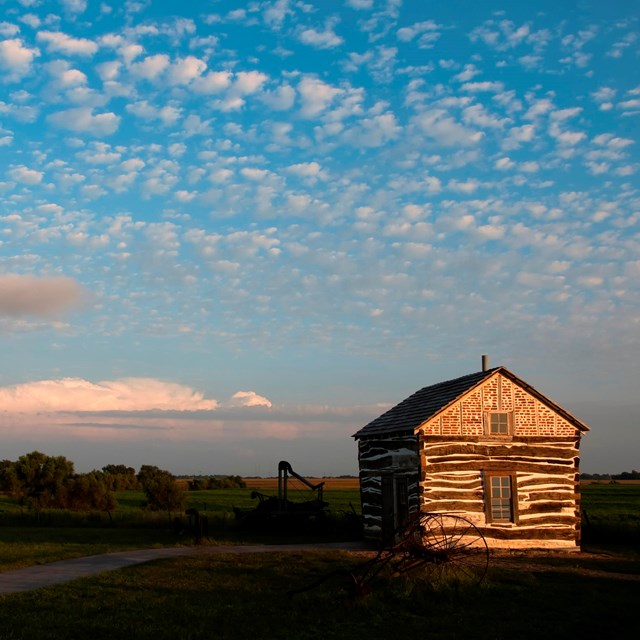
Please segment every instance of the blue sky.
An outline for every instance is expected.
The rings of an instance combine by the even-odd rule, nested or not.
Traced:
[[[442,2],[387,0],[200,2],[45,0],[0,1],[0,341],[4,365],[0,370],[0,429],[5,459],[36,449],[73,459],[80,471],[112,463],[155,464],[178,473],[272,474],[281,458],[307,474],[355,473],[357,452],[350,436],[370,420],[420,387],[478,370],[482,353],[504,365],[592,427],[582,447],[582,470],[600,472],[637,468],[640,445],[639,365],[640,217],[638,134],[640,91],[637,5],[633,2]]]

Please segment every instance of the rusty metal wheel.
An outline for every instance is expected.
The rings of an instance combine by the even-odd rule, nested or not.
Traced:
[[[489,551],[484,537],[475,525],[464,517],[450,514],[426,513],[419,516],[409,528],[406,534],[405,571],[411,570],[418,565],[425,578],[434,586],[443,586],[449,584],[467,584],[476,585],[482,582],[486,574],[489,561]]]

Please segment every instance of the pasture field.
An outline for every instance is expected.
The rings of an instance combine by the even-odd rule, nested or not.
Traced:
[[[0,571],[68,558],[137,548],[171,546],[193,543],[189,532],[176,535],[166,513],[151,512],[140,509],[145,497],[142,492],[129,491],[117,494],[119,506],[110,519],[105,513],[82,514],[65,511],[45,511],[38,516],[20,507],[11,499],[0,495]],[[591,484],[582,486],[582,506],[586,514],[583,523],[582,537],[584,548],[629,549],[640,548],[640,484]],[[273,535],[266,537],[239,530],[233,512],[233,507],[254,508],[258,501],[250,498],[252,489],[273,495],[277,489],[277,478],[247,479],[247,488],[188,492],[188,505],[210,516],[210,539],[213,544],[260,542],[262,538],[271,543],[277,541]],[[353,510],[360,512],[357,478],[326,479],[325,499],[329,502],[330,512],[339,518]],[[307,499],[304,493],[296,495],[297,489],[292,486],[292,499]],[[288,536],[286,542],[307,541],[306,537]]]
[[[581,485],[581,504],[583,512],[582,533],[584,542],[630,544],[636,544],[640,549],[640,483],[634,482],[624,483],[590,483]]]
[[[324,491],[332,491],[336,490],[343,491],[352,490],[359,491],[359,477],[322,478],[306,478],[310,483],[315,485],[324,482]],[[268,477],[266,478],[243,478],[246,484],[248,489],[268,492],[277,492],[277,487],[278,481],[277,477]],[[296,483],[296,480],[290,478],[290,482]]]
[[[480,585],[432,585],[418,574],[399,579],[378,575],[369,594],[356,599],[351,596],[348,572],[372,553],[339,551],[304,551],[245,554],[229,553],[196,555],[153,562],[22,594],[0,595],[0,639],[72,640],[87,637],[97,640],[127,637],[158,640],[309,639],[316,638],[386,640],[399,634],[443,640],[470,638],[485,640],[590,637],[619,638],[635,635],[637,628],[637,603],[640,599],[640,555],[637,544],[615,548],[590,545],[588,554],[530,554],[492,558],[486,580]],[[113,526],[53,526],[0,526],[0,570],[64,558],[125,549],[180,544],[164,517],[153,526],[139,514],[143,493],[128,492],[120,497],[120,520],[114,519]],[[640,485],[603,484],[583,486],[583,504],[592,523],[601,522],[606,533],[617,535],[619,523],[636,523],[640,506]],[[252,505],[249,488],[240,490],[218,490],[189,493],[190,504],[207,507],[207,514],[229,514],[232,506]],[[358,488],[326,489],[326,498],[335,497],[332,506],[357,501]],[[332,576],[315,589],[290,596],[287,592],[306,586],[328,574]],[[212,544],[238,541],[238,534],[229,526],[225,538],[216,536]],[[5,511],[13,505],[6,501],[0,507]],[[272,493],[264,484],[259,490]]]
[[[633,637],[637,630],[637,604],[640,594],[640,561],[627,561],[625,575],[598,558],[556,558],[554,565],[526,563],[492,564],[485,582],[481,586],[449,585],[436,589],[416,576],[409,579],[378,577],[369,594],[357,599],[350,598],[348,570],[363,559],[353,552],[298,552],[285,553],[200,555],[149,563],[23,594],[0,596],[0,637],[21,640],[71,640],[88,637],[97,640],[129,637],[138,640],[262,640],[349,639],[386,640],[399,635],[444,640],[471,638],[479,640],[529,640],[584,637],[620,638]],[[330,573],[332,577],[317,588],[291,597],[288,593]]]

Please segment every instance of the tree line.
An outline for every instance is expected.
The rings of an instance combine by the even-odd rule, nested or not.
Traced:
[[[629,471],[625,471],[620,473],[614,474],[583,473],[580,474],[581,479],[590,480],[640,480],[640,471],[635,470]]]
[[[170,515],[184,510],[186,503],[186,490],[192,489],[226,488],[230,486],[245,486],[240,476],[199,478],[186,484],[177,482],[173,474],[154,465],[142,465],[137,473],[132,467],[111,464],[87,473],[74,473],[74,463],[63,456],[50,456],[37,450],[21,456],[16,461],[0,460],[0,490],[17,500],[19,504],[38,510],[50,508],[80,511],[102,511],[110,513],[117,507],[115,492],[129,490],[142,490],[146,497],[145,508],[156,511],[166,511]]]

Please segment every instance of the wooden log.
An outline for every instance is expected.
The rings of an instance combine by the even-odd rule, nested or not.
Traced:
[[[435,447],[425,446],[420,450],[428,462],[437,462],[449,458],[463,458],[468,456],[481,457],[512,457],[515,453],[519,456],[535,458],[547,458],[574,459],[577,455],[576,447],[544,446],[535,446],[515,443],[510,445],[501,443],[481,444],[472,443],[449,445],[439,445]]]
[[[464,516],[465,513],[484,513],[485,508],[483,501],[471,501],[439,500],[423,500],[421,505],[422,511],[430,512],[430,511],[446,513],[455,513]]]
[[[538,541],[555,539],[564,541],[575,540],[576,536],[576,532],[574,528],[569,526],[560,528],[542,528],[538,527],[528,528],[524,528],[521,526],[508,529],[501,529],[494,527],[478,527],[490,546],[490,540],[528,540],[533,542]]]
[[[570,444],[576,447],[576,449],[581,437],[567,436],[560,437],[542,436],[511,436],[509,442],[513,443],[542,444],[546,443],[552,446],[557,446],[563,444]],[[495,442],[500,440],[484,435],[471,436],[473,435],[464,435],[426,435],[421,437],[421,443],[426,444],[439,442],[444,443],[451,443],[458,442],[462,443],[471,442],[480,442],[485,443],[489,441]]]
[[[485,468],[495,471],[505,470],[506,471],[514,471],[519,473],[558,474],[566,475],[573,470],[573,466],[572,461],[544,460],[533,462],[528,460],[524,461],[512,458],[503,460],[487,460],[457,461],[453,463],[446,462],[430,465],[426,470],[427,475],[432,472],[475,471]]]

